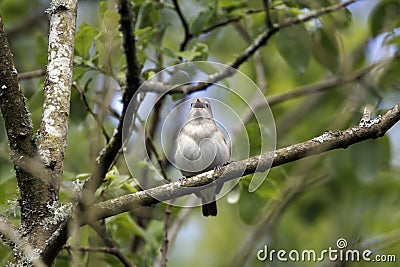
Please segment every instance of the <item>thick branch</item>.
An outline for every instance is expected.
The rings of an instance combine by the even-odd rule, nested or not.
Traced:
[[[35,157],[37,149],[34,141],[34,137],[31,120],[26,105],[24,96],[18,84],[17,71],[14,66],[13,59],[7,39],[7,36],[4,30],[2,18],[0,16],[0,107],[4,120],[8,138],[10,143],[11,155],[11,159],[13,160],[15,167],[17,167],[16,160],[21,156]]]
[[[34,265],[36,266],[45,267],[44,263],[39,259],[38,254],[20,235],[17,229],[9,222],[8,222],[6,218],[0,215],[0,236],[2,240],[12,248],[15,257],[22,260],[25,259],[28,261],[33,261]]]
[[[133,118],[133,111],[128,109],[129,104],[140,85],[140,65],[136,55],[135,38],[133,31],[133,15],[130,6],[129,0],[120,0],[118,3],[118,11],[120,15],[120,29],[123,35],[123,45],[127,63],[126,82],[126,87],[122,95],[123,109],[119,119],[119,123],[107,145],[100,153],[95,163],[90,177],[85,183],[81,192],[79,201],[80,205],[75,207],[83,208],[94,202],[94,193],[101,184],[107,172],[112,165],[114,160],[122,146],[122,137],[124,118]],[[49,242],[48,246],[43,253],[48,259],[54,259],[65,243],[68,236],[68,221],[65,221],[61,227],[59,234]]]
[[[63,1],[52,1],[48,11],[51,15],[50,20],[50,26],[48,52],[48,60],[44,90],[44,99],[42,119],[40,127],[39,152],[42,160],[46,167],[52,170],[51,184],[50,189],[54,193],[53,200],[57,199],[62,174],[67,131],[70,108],[70,98],[72,82],[74,47],[74,41],[76,22],[77,0],[67,0]]]
[[[21,214],[21,228],[26,235],[35,234],[34,227],[38,225],[40,217],[45,215],[47,209],[46,205],[47,201],[46,195],[42,193],[47,191],[46,184],[42,182],[41,177],[48,177],[48,174],[38,156],[29,113],[26,107],[25,99],[19,86],[17,79],[17,72],[14,66],[12,55],[8,44],[6,35],[4,31],[1,16],[0,19],[0,105],[10,145],[10,155],[13,162],[21,198],[20,202]],[[32,235],[28,240],[28,242],[36,240]]]
[[[176,182],[131,194],[126,195],[96,204],[91,208],[86,220],[81,222],[83,225],[93,220],[101,219],[112,216],[143,206],[151,205],[163,200],[167,200],[189,194],[195,191],[196,187],[203,186],[212,182],[218,179],[225,182],[231,180],[256,172],[263,172],[270,168],[335,149],[344,148],[359,142],[369,139],[374,139],[382,136],[395,124],[400,120],[400,103],[381,117],[366,122],[362,121],[359,126],[354,126],[345,130],[333,132],[328,131],[320,136],[304,142],[270,152],[241,161],[231,163],[217,171],[211,171],[200,174],[191,178],[186,179],[181,182]],[[272,167],[270,162],[273,157]]]
[[[5,118],[6,126],[10,141],[11,155],[16,173],[20,193],[21,223],[18,229],[22,240],[37,251],[34,256],[23,257],[16,255],[16,260],[34,263],[36,259],[41,257],[40,252],[46,245],[46,240],[53,232],[57,225],[53,220],[49,220],[58,197],[64,154],[66,133],[69,109],[69,92],[72,81],[72,68],[73,44],[75,29],[76,6],[77,2],[72,0],[54,1],[49,10],[51,14],[51,30],[49,38],[49,59],[45,89],[45,96],[40,134],[38,149],[36,146],[28,111],[25,106],[25,101],[17,82],[17,73],[13,65],[11,55],[3,31],[0,35],[1,43],[1,56],[1,95],[2,111]],[[53,262],[41,259],[48,265]]]
[[[234,179],[257,172],[263,172],[270,168],[335,149],[344,148],[359,142],[369,139],[374,139],[382,136],[395,124],[400,120],[400,103],[381,117],[367,121],[361,121],[359,126],[354,126],[343,131],[331,132],[326,132],[320,136],[304,142],[270,152],[241,161],[231,163],[223,167],[219,170],[206,172],[184,180],[168,184],[131,194],[126,195],[96,204],[86,210],[84,218],[80,218],[75,221],[70,217],[63,224],[60,234],[53,240],[49,246],[50,250],[45,252],[47,256],[55,257],[68,237],[67,226],[77,224],[84,225],[96,220],[106,218],[144,206],[155,204],[162,200],[168,200],[193,193],[197,187],[206,185],[218,179],[223,182]],[[272,167],[270,164],[273,157]]]

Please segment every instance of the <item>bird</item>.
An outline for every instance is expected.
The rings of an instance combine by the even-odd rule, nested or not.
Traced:
[[[194,98],[191,102],[191,106],[186,120],[178,135],[176,142],[175,163],[180,170],[183,176],[187,178],[213,169],[218,168],[228,162],[230,158],[230,150],[225,138],[225,136],[221,129],[216,125],[209,100],[205,98]],[[216,196],[222,188],[222,184],[218,184],[194,193],[201,199],[203,216],[217,216],[217,211]]]

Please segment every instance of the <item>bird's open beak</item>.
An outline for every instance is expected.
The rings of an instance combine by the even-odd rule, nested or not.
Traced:
[[[198,99],[197,99],[193,106],[195,108],[204,108],[205,107],[204,103],[203,103]]]

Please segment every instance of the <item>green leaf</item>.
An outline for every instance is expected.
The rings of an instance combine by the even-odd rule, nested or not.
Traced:
[[[290,27],[282,30],[278,32],[275,41],[275,43],[280,54],[288,64],[292,68],[300,73],[304,73],[309,61],[310,55],[311,44],[311,40],[310,36],[308,32],[303,25],[297,25],[299,26]]]
[[[81,66],[77,65],[78,66],[74,66],[73,73],[73,77],[74,81],[76,81],[84,76],[87,72],[91,70],[89,67],[85,66]]]
[[[239,184],[240,188],[240,199],[237,205],[238,212],[241,219],[245,224],[251,225],[257,222],[256,218],[257,219],[260,215],[266,201],[265,199],[261,198],[259,194],[253,193],[248,192],[248,180],[243,179],[241,183]]]
[[[156,24],[160,21],[161,15],[161,9],[164,5],[155,1],[147,1],[140,5],[135,25],[135,28],[138,29],[149,27],[154,28],[154,25],[158,25]]]
[[[108,9],[108,5],[106,1],[101,1],[99,7],[99,9],[100,17],[103,18],[105,13]]]
[[[211,8],[207,8],[209,9],[202,10],[190,25],[190,32],[195,36],[201,35],[200,34],[212,17],[214,13],[214,12]]]
[[[218,1],[218,8],[223,9],[227,12],[229,13],[230,12],[233,10],[240,8],[246,7],[248,3],[246,2],[248,1],[238,0],[234,1],[230,0],[222,0]]]
[[[156,245],[157,243],[152,234],[147,231],[138,225],[131,217],[128,213],[123,213],[109,219],[107,224],[113,233],[120,237],[120,241],[121,240],[128,244],[131,238],[131,234],[137,235],[143,238],[147,242],[152,245]]]
[[[47,62],[47,54],[48,42],[48,38],[45,37],[41,34],[37,34],[36,37],[35,49],[34,50],[35,55],[35,59],[38,65],[43,67],[44,68],[46,66]]]
[[[106,29],[110,30],[114,30],[118,29],[120,16],[119,17],[119,13],[115,10],[107,10],[104,14],[103,22]]]
[[[187,51],[180,51],[175,53],[176,56],[184,58],[187,61],[198,61],[207,60],[208,58],[209,53],[208,46],[205,44],[201,43],[197,43],[191,50]]]
[[[261,148],[260,127],[258,123],[254,122],[253,122],[246,125],[246,131],[248,136],[248,140],[250,140],[250,156],[252,156],[260,154]]]
[[[366,182],[372,182],[377,175],[380,169],[384,164],[389,162],[390,158],[390,147],[388,137],[385,137],[378,140],[367,140],[351,146],[349,150],[351,157],[356,177],[361,181]]]
[[[198,52],[199,52],[199,55],[195,57],[194,57],[193,61],[204,61],[208,59],[209,54],[208,45],[203,43],[196,43],[195,47],[193,49]]]
[[[194,58],[201,55],[201,53],[197,51],[193,50],[188,50],[190,51],[186,51],[176,52],[176,56],[177,54],[178,56],[183,58],[187,60],[185,61],[193,61]]]
[[[322,29],[318,29],[313,36],[312,42],[313,54],[314,56],[320,64],[328,69],[333,73],[337,73],[339,69],[340,64],[340,60],[338,44],[335,35],[332,33],[328,34]]]
[[[379,78],[378,85],[379,90],[388,90],[396,88],[400,88],[400,79],[399,75],[400,71],[400,61],[396,60],[391,63],[387,68],[385,68],[383,72]]]
[[[370,14],[369,19],[370,29],[373,36],[374,37],[384,32],[389,31],[395,28],[400,27],[400,2],[397,0],[383,0],[378,3],[375,7]]]
[[[138,36],[143,34],[148,33],[152,30],[152,27],[150,26],[145,27],[140,29],[135,30],[135,36]]]
[[[89,56],[89,50],[92,45],[93,42],[95,37],[98,33],[98,30],[90,25],[86,23],[82,23],[80,26],[75,38],[75,51],[77,55],[82,57],[83,59],[87,59]]]
[[[325,30],[328,26],[328,28],[333,28],[342,29],[348,27],[352,24],[353,20],[353,16],[351,12],[346,8],[330,13],[320,18],[321,21],[324,26]]]

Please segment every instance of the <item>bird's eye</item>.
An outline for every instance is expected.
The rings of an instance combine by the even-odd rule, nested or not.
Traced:
[[[206,108],[209,108],[209,104],[207,103],[205,103]]]
[[[193,107],[194,103],[191,103],[191,107]]]

